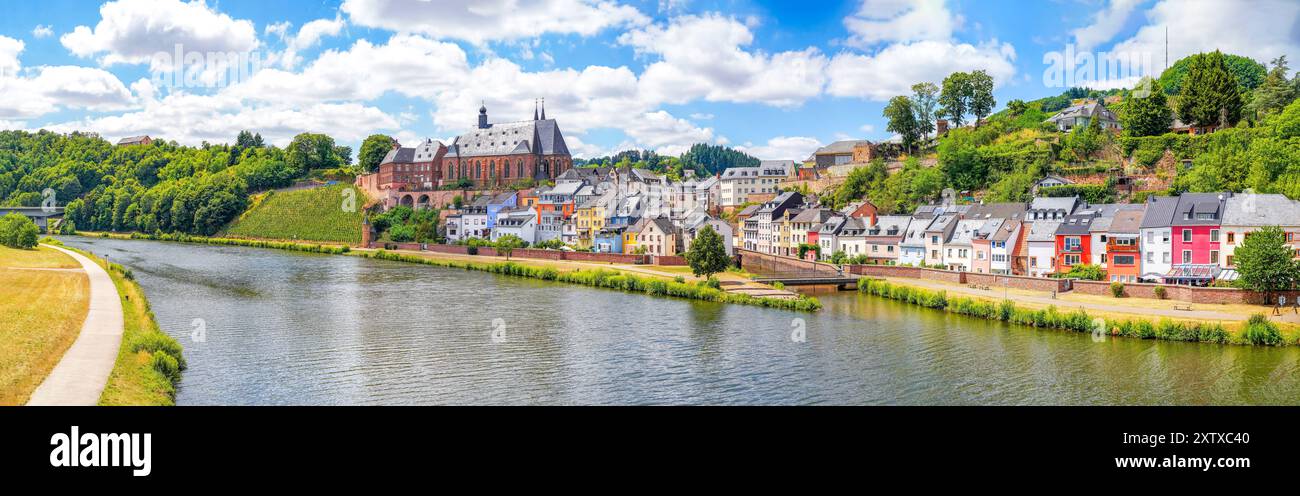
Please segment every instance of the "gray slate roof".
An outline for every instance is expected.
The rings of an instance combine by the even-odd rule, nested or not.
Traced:
[[[1223,225],[1240,226],[1295,226],[1300,225],[1300,202],[1296,202],[1280,194],[1239,194],[1231,197],[1226,200],[1225,212],[1223,216]]]
[[[486,128],[473,130],[457,137],[448,148],[447,154],[462,157],[540,153],[546,155],[558,154],[567,156],[569,152],[554,118],[546,120],[531,120],[491,124]]]
[[[1146,206],[1146,210],[1140,227],[1144,229],[1170,227],[1179,200],[1178,197],[1149,197]]]

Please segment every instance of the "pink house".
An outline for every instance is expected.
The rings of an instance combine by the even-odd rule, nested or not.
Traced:
[[[1228,193],[1184,193],[1179,199],[1171,224],[1173,269],[1165,278],[1166,282],[1178,284],[1209,284],[1218,273],[1214,268],[1219,266],[1221,257],[1221,225],[1226,199],[1232,194]]]

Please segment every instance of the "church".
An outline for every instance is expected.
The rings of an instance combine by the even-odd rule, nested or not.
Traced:
[[[455,138],[442,157],[441,184],[454,184],[467,177],[480,187],[503,187],[529,179],[540,181],[552,180],[572,167],[572,158],[556,121],[546,117],[544,101],[535,104],[533,120],[498,123],[490,123],[485,105],[479,109],[477,129]]]

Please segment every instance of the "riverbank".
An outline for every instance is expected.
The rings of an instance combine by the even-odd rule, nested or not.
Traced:
[[[111,372],[97,404],[103,406],[169,406],[175,404],[176,387],[186,366],[181,345],[159,328],[149,307],[148,300],[142,289],[134,280],[133,273],[121,265],[107,262],[102,258],[82,250],[64,247],[86,256],[105,269],[112,279],[121,301],[123,314],[123,331],[120,347]],[[63,245],[55,240],[46,239],[45,243]]]
[[[349,246],[235,238],[213,238],[176,234],[149,235],[143,234],[79,233],[84,236],[114,239],[150,240],[276,249],[314,253],[360,256],[379,259],[488,272],[498,274],[562,282],[645,294],[809,312],[820,310],[821,304],[817,298],[777,289],[757,288],[753,282],[734,274],[724,273],[717,275],[716,283],[694,277],[688,273],[676,274],[649,269],[644,266],[627,267],[613,264],[598,264],[570,261],[517,260],[482,262],[455,255],[432,252],[399,252],[369,249],[353,249]]]
[[[1260,314],[1250,317],[1244,322],[1222,323],[1214,322],[1177,320],[1165,317],[1154,321],[1149,317],[1119,318],[1105,318],[1093,315],[1080,308],[1063,313],[1054,305],[1038,308],[1023,308],[1011,299],[999,300],[977,296],[950,296],[946,290],[936,290],[880,279],[862,278],[858,284],[859,292],[952,313],[1029,326],[1091,333],[1095,336],[1114,336],[1223,344],[1260,345],[1271,346],[1300,344],[1300,331],[1293,326],[1280,327]]]
[[[0,246],[0,405],[23,405],[54,368],[77,337],[87,314],[89,302],[89,280],[77,262],[69,256],[47,247],[23,250]]]

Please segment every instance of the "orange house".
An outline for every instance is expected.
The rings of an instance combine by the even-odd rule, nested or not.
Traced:
[[[1111,223],[1107,239],[1107,256],[1106,261],[1107,279],[1112,282],[1137,282],[1141,272],[1140,229],[1145,210],[1130,210],[1117,212]]]

